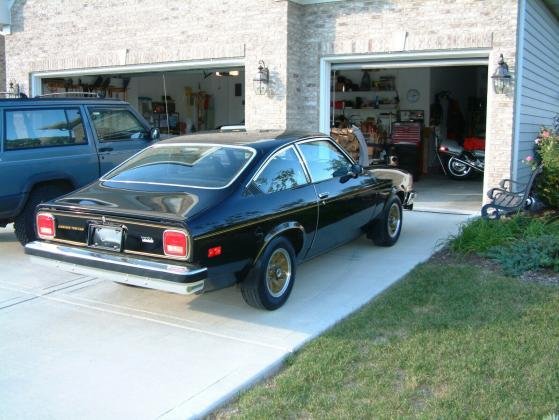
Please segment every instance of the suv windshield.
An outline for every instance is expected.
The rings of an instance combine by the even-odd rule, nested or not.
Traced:
[[[104,176],[102,180],[133,183],[145,183],[206,188],[223,188],[232,182],[250,161],[255,154],[254,150],[246,147],[205,144],[159,144],[146,149],[136,155]]]

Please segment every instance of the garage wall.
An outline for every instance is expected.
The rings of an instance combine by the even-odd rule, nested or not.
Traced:
[[[559,113],[559,49],[559,22],[546,7],[541,0],[522,1],[524,16],[522,31],[519,35],[522,39],[519,54],[521,65],[517,72],[518,106],[516,123],[517,127],[516,176],[512,177],[525,181],[530,177],[530,170],[528,166],[522,164],[522,159],[529,155],[533,155],[534,140],[539,132],[541,126],[551,127],[553,117]]]
[[[286,128],[287,1],[259,0],[257,4],[251,0],[163,0],[158,2],[143,0],[48,0],[16,0],[12,10],[12,34],[6,37],[7,69],[8,78],[16,80],[25,92],[29,92],[30,74],[59,70],[97,68],[143,64],[182,62],[241,58],[246,66],[245,86],[249,86],[246,97],[246,123],[249,128]],[[264,60],[270,69],[271,81],[269,95],[257,96],[252,88],[252,79],[257,69],[259,60]]]
[[[515,66],[517,17],[518,5],[516,0],[490,1],[467,0],[445,1],[426,1],[393,0],[365,1],[351,0],[340,2],[306,5],[302,16],[304,32],[299,49],[305,50],[303,86],[317,85],[320,79],[319,58],[326,57],[393,52],[438,51],[462,49],[478,50],[482,48],[489,50],[490,73],[497,63],[499,56],[502,52],[512,70]],[[490,92],[488,97],[487,142],[486,156],[489,163],[486,172],[484,188],[495,185],[501,178],[511,176],[513,125],[513,96],[496,95]],[[305,115],[300,117],[306,128],[318,129],[319,113],[319,89],[305,89],[302,94]]]
[[[211,94],[210,113],[208,120],[209,128],[230,124],[240,124],[244,118],[243,96],[235,96],[235,83],[244,83],[244,73],[237,77],[216,77],[213,73],[207,77],[200,73],[170,72],[165,75],[167,94],[175,101],[175,112],[179,113],[181,122],[189,119],[191,123],[196,123],[195,108],[189,102],[185,94],[185,88],[190,87],[193,92],[204,91]],[[161,101],[163,94],[163,84],[162,73],[153,75],[137,76],[132,77],[128,89],[128,102],[138,108],[138,96],[150,97],[154,101]]]

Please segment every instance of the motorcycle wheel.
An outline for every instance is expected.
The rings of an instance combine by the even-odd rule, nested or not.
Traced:
[[[448,171],[448,175],[452,178],[458,180],[462,180],[468,178],[472,172],[472,168],[466,164],[462,163],[453,157],[448,160],[447,167]]]

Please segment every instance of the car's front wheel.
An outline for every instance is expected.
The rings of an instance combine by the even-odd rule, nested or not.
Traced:
[[[381,215],[374,223],[372,227],[369,231],[367,237],[373,240],[376,245],[385,246],[393,246],[398,240],[401,232],[403,217],[401,200],[396,196],[392,196],[386,204],[384,209]]]
[[[294,249],[289,240],[283,237],[277,237],[270,242],[260,257],[258,262],[241,284],[241,290],[244,300],[250,305],[257,308],[271,310],[279,309],[287,300],[292,289],[296,273],[296,262]]]

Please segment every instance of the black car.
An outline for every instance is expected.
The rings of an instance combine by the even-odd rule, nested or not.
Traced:
[[[27,254],[56,260],[56,265],[77,264],[84,273],[90,271],[118,282],[186,294],[221,288],[240,283],[243,297],[252,306],[273,310],[283,305],[292,290],[298,264],[366,233],[377,245],[391,246],[398,240],[402,225],[402,205],[390,180],[377,178],[357,164],[330,138],[322,134],[298,132],[236,132],[185,136],[159,142],[143,150],[92,184],[55,200],[38,206],[36,216],[37,234],[40,239],[25,246]]]

